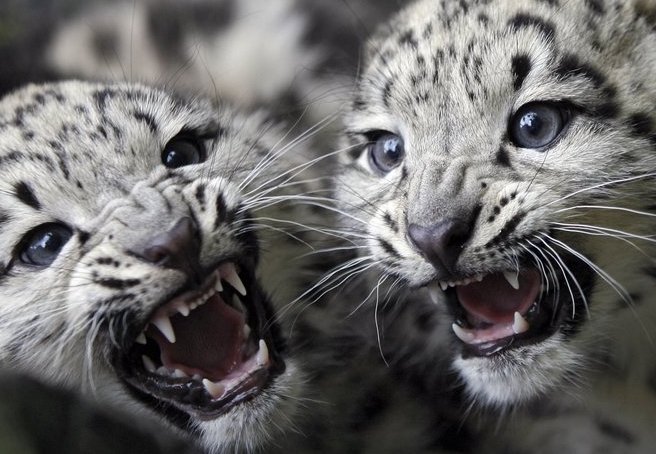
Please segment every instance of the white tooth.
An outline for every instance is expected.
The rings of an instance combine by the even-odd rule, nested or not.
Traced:
[[[251,332],[251,330],[249,326],[245,324],[244,323],[243,330],[243,338],[246,339],[248,338]]]
[[[215,399],[222,396],[225,391],[225,386],[219,383],[215,383],[205,378],[202,381],[205,388],[211,396]]]
[[[443,281],[440,281],[439,284],[442,290],[445,291],[446,291],[448,287],[449,287],[447,282]]]
[[[198,306],[199,305],[195,302],[193,302],[189,304],[190,311],[191,310],[195,310]]]
[[[477,275],[475,278],[475,279],[477,282],[481,282],[484,278],[484,276],[482,275]]]
[[[235,290],[243,296],[245,296],[247,293],[246,289],[244,285],[236,272],[234,265],[231,263],[226,263],[222,268],[222,278],[228,282]]]
[[[441,293],[439,288],[439,284],[435,283],[433,283],[428,286],[428,290],[430,298],[433,303],[438,304],[439,302]]]
[[[474,339],[474,335],[471,333],[465,330],[461,327],[455,323],[452,323],[452,328],[457,337],[461,340],[466,343],[471,343]]]
[[[504,276],[510,285],[516,290],[520,289],[519,288],[518,273],[513,271],[505,271],[503,272]]]
[[[137,337],[135,340],[136,342],[140,344],[145,345],[147,344],[147,340],[145,335],[144,332],[141,332]]]
[[[152,322],[159,330],[170,343],[175,343],[176,341],[175,333],[168,317],[169,316],[161,315],[152,320]]]
[[[142,355],[142,362],[144,366],[145,369],[149,372],[153,373],[156,371],[156,367],[154,363],[148,356],[144,355]]]
[[[530,326],[528,322],[517,310],[514,314],[514,320],[512,329],[515,334],[520,334],[525,332],[529,330]]]
[[[214,286],[215,291],[217,292],[221,292],[223,291],[223,287],[221,282],[221,278],[220,275],[219,275]]]
[[[156,372],[160,375],[165,376],[171,375],[171,371],[165,367],[163,366],[162,366],[158,368]]]
[[[256,355],[256,364],[259,366],[263,366],[268,364],[269,360],[269,355],[268,348],[265,341],[261,338],[259,341],[259,347],[258,351]]]
[[[177,369],[174,369],[173,376],[177,378],[185,378],[189,376],[181,370]]]
[[[190,311],[190,309],[187,305],[187,304],[184,303],[176,307],[177,311],[182,315],[185,317],[189,315]]]

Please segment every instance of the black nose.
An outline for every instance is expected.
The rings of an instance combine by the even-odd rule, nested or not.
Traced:
[[[458,219],[445,219],[435,224],[424,226],[413,224],[408,225],[408,236],[412,242],[419,251],[434,267],[437,271],[440,278],[445,278],[453,274],[455,265],[465,244],[471,236],[471,229],[470,224]]]
[[[166,268],[178,269],[190,273],[199,259],[200,239],[199,241],[198,230],[193,220],[188,217],[183,217],[177,221],[175,225],[168,231],[157,235],[145,244],[140,251],[135,251],[135,253],[148,262]]]

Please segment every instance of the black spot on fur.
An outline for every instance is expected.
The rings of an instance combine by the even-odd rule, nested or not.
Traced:
[[[651,117],[648,113],[644,112],[637,112],[631,115],[630,114],[628,121],[631,128],[636,135],[646,137],[653,142],[656,143],[656,135],[654,132],[654,123]]]
[[[511,164],[510,159],[508,152],[504,147],[500,147],[496,154],[495,159],[496,159],[496,163],[504,167],[512,168]]]
[[[97,91],[92,95],[99,109],[103,111],[106,109],[107,103],[117,95],[117,90],[110,88],[104,88]]]
[[[596,424],[600,431],[605,435],[618,441],[622,442],[626,444],[635,444],[635,436],[631,433],[625,428],[618,425],[610,421],[600,419],[596,419]]]
[[[382,249],[390,256],[395,258],[400,259],[401,257],[391,244],[385,240],[381,239],[379,239],[379,244]]]
[[[531,63],[530,58],[525,54],[517,55],[512,58],[512,71],[514,80],[513,82],[513,86],[516,91],[521,88],[525,79],[529,73],[531,69]]]
[[[638,112],[629,116],[628,121],[631,127],[636,134],[641,136],[650,134],[653,129],[653,121],[651,117],[645,112]]]
[[[391,217],[390,213],[386,212],[383,218],[385,223],[389,226],[392,231],[397,232],[398,232],[398,225],[395,220]]]
[[[36,210],[40,210],[41,205],[31,188],[26,182],[22,181],[14,185],[15,194],[20,201]]]
[[[512,234],[523,219],[525,218],[526,214],[525,212],[519,212],[505,224],[501,231],[492,239],[487,243],[486,243],[485,247],[490,247],[500,243]]]
[[[135,286],[140,284],[142,282],[138,279],[127,279],[105,278],[99,278],[94,280],[95,283],[101,286],[108,288],[121,290]]]
[[[157,131],[157,124],[155,120],[151,115],[146,113],[142,111],[134,111],[133,116],[137,121],[145,123],[149,128],[154,135]]]
[[[556,70],[556,73],[563,78],[578,77],[583,77],[589,79],[598,89],[607,79],[599,71],[588,64],[580,61],[580,60],[576,55],[570,54],[565,54],[562,58]]]
[[[223,194],[219,194],[216,201],[217,217],[215,221],[215,228],[219,227],[220,224],[227,223],[229,224],[234,222],[237,217],[237,213],[239,210],[239,206],[232,210],[227,207]]]
[[[79,230],[78,233],[78,238],[81,245],[83,245],[87,242],[90,237],[90,235],[88,232],[81,230]]]
[[[592,106],[589,110],[590,114],[601,119],[611,119],[616,117],[619,113],[619,106],[613,101],[605,101],[598,105]]]
[[[605,10],[603,2],[603,0],[585,0],[585,3],[588,8],[595,13],[601,15],[605,14]]]
[[[198,185],[195,192],[195,196],[200,206],[200,208],[203,212],[205,209],[205,185],[203,184],[198,184]]]
[[[547,38],[552,38],[555,34],[553,25],[539,17],[524,13],[520,13],[509,20],[508,25],[514,30],[518,31],[525,28],[536,28]]]
[[[417,49],[418,45],[417,39],[414,37],[414,33],[412,30],[408,30],[400,36],[398,41],[400,45],[408,46],[414,49]]]
[[[385,106],[385,107],[389,108],[390,106],[391,90],[394,84],[394,80],[390,79],[386,83],[383,89],[382,94],[382,99]]]

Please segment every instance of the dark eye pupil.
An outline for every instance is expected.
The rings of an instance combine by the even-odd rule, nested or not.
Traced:
[[[29,234],[20,258],[25,263],[40,266],[48,266],[55,260],[61,250],[72,235],[71,231],[66,226],[55,224],[45,224]]]
[[[375,168],[384,173],[389,172],[400,164],[404,157],[404,144],[402,139],[397,135],[389,133],[385,133],[373,141],[370,150],[370,161]]]
[[[173,138],[165,147],[162,153],[162,163],[169,168],[177,168],[198,163],[202,161],[202,149],[198,142],[192,139],[180,138]]]

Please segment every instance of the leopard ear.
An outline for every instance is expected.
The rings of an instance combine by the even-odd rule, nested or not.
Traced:
[[[656,0],[634,0],[633,5],[637,16],[642,18],[647,23],[652,27],[652,29],[656,30]]]

